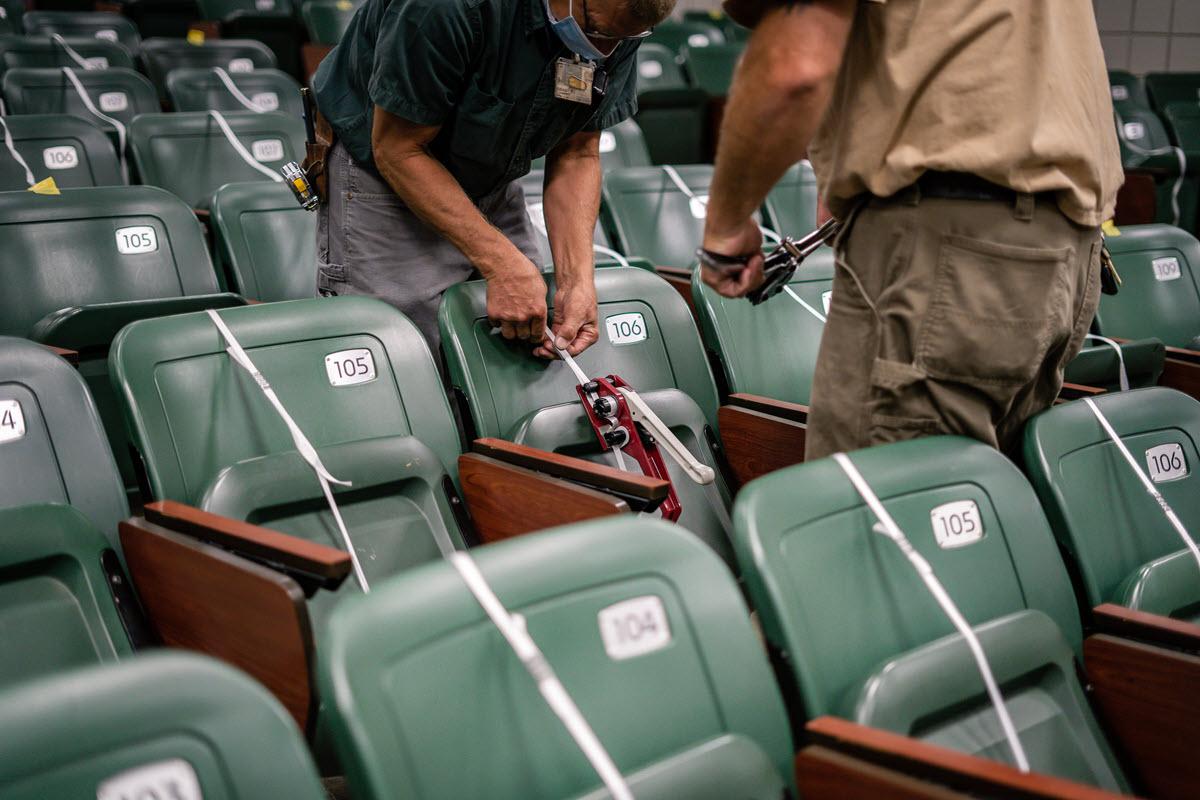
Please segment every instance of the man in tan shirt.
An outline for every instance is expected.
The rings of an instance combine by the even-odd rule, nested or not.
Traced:
[[[703,270],[704,281],[727,297],[742,296],[762,282],[761,235],[751,216],[787,167],[809,153],[826,203],[844,227],[835,243],[837,271],[814,379],[806,458],[939,432],[970,436],[1012,452],[1025,419],[1052,404],[1061,387],[1063,366],[1077,353],[1097,308],[1099,286],[1100,223],[1111,216],[1122,175],[1105,70],[1091,0],[812,0],[765,4],[734,80],[722,127],[703,246],[711,254],[740,257],[743,265]]]

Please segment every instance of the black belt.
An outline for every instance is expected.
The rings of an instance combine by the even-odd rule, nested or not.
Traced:
[[[898,192],[889,199],[900,200],[915,189],[922,197],[961,200],[1014,202],[1020,193],[1010,188],[995,184],[971,173],[956,172],[926,171],[912,186]]]

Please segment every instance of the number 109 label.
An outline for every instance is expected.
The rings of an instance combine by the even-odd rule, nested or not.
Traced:
[[[610,343],[617,345],[636,343],[647,339],[646,323],[642,314],[637,312],[631,312],[607,317],[605,321],[606,330]]]
[[[1157,483],[1175,480],[1187,476],[1188,470],[1186,459],[1181,445],[1177,443],[1170,443],[1151,448],[1146,451],[1145,456],[1150,476],[1153,482]]]
[[[951,549],[966,546],[983,538],[983,527],[979,509],[973,500],[962,500],[941,505],[931,510],[931,522],[937,544],[944,549]]]
[[[671,642],[671,634],[664,606],[660,598],[653,595],[646,595],[617,603],[601,610],[598,614],[599,629],[606,653],[614,660],[623,660],[643,655],[666,647]]]
[[[376,374],[375,366],[371,351],[367,349],[352,349],[336,352],[325,356],[325,365],[330,385],[337,387],[355,385],[375,380]]]

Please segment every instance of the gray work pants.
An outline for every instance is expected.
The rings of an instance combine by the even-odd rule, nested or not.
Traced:
[[[436,356],[440,344],[437,317],[443,293],[448,287],[479,275],[461,251],[410,210],[374,168],[357,163],[339,142],[328,152],[328,199],[320,208],[317,232],[318,292],[323,295],[368,295],[377,297],[400,309],[420,329]],[[526,211],[524,193],[515,181],[474,202],[482,214],[536,264],[539,257],[533,230]]]

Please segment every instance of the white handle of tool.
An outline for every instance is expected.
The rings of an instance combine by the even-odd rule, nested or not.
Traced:
[[[872,529],[890,538],[907,558],[939,605],[966,642],[973,655],[1018,767],[1023,772],[1030,772],[1029,763],[987,659],[976,635],[946,591],[930,565],[916,550],[850,459],[843,453],[836,453],[832,456],[845,473],[857,492],[877,519],[879,523]]]
[[[485,579],[470,555],[456,551],[448,557],[477,601],[533,679],[546,703],[560,720],[615,800],[633,800],[633,795],[624,778],[537,645],[528,633],[523,618],[508,612]]]
[[[1093,334],[1086,334],[1085,338],[1089,340],[1096,341],[1108,346],[1115,350],[1118,359],[1119,369],[1119,387],[1122,392],[1129,390],[1130,386],[1122,349],[1120,344],[1113,339],[1099,335]]]
[[[670,429],[635,391],[623,387],[616,390],[625,398],[632,419],[642,424],[656,440],[658,445],[670,455],[694,482],[703,485],[711,484],[715,479],[715,473],[712,468],[696,459],[692,454],[678,439]]]
[[[248,110],[258,113],[263,113],[267,110],[247,96],[239,89],[224,68],[218,66],[213,68],[214,72],[225,87],[238,102]]]
[[[68,67],[61,67],[62,71],[72,85],[74,90],[89,112],[94,116],[112,125],[117,132],[118,142],[118,154],[123,178],[127,183],[129,178],[125,155],[127,134],[125,125],[119,120],[100,111],[95,105],[72,68]]]
[[[3,137],[5,146],[13,159],[21,166],[25,173],[25,178],[28,186],[33,186],[36,182],[35,176],[26,161],[16,149],[10,130],[4,119],[0,116],[0,126],[3,130]]]
[[[1134,457],[1108,420],[1091,398],[1083,398],[1086,403],[1111,441],[1112,441],[1141,482],[1146,491],[1157,503],[1170,523],[1194,557],[1200,567],[1200,549],[1179,518]]]
[[[76,64],[80,68],[86,70],[98,69],[99,67],[90,63],[77,52],[74,48],[70,46],[60,34],[56,33],[51,33],[50,37],[53,42],[59,45]]]
[[[226,351],[233,361],[249,373],[288,429],[298,453],[313,470],[320,484],[351,561],[358,582],[364,593],[370,592],[370,588],[356,551],[331,490],[330,483],[349,487],[352,483],[334,478],[323,465],[314,447],[285,408],[265,378],[253,363],[236,338],[215,310],[208,309],[207,314],[222,336],[227,345]]]
[[[565,350],[557,347],[550,331],[546,330],[544,334],[549,345],[568,366],[573,372],[578,384],[582,386],[590,382],[590,380],[574,358]],[[626,466],[622,448],[618,446],[612,446],[611,450],[615,467],[625,472]]]
[[[223,115],[218,110],[208,110],[209,114],[217,123],[226,139],[247,165],[276,182],[284,182],[282,175],[260,164],[245,148],[229,126]]]

